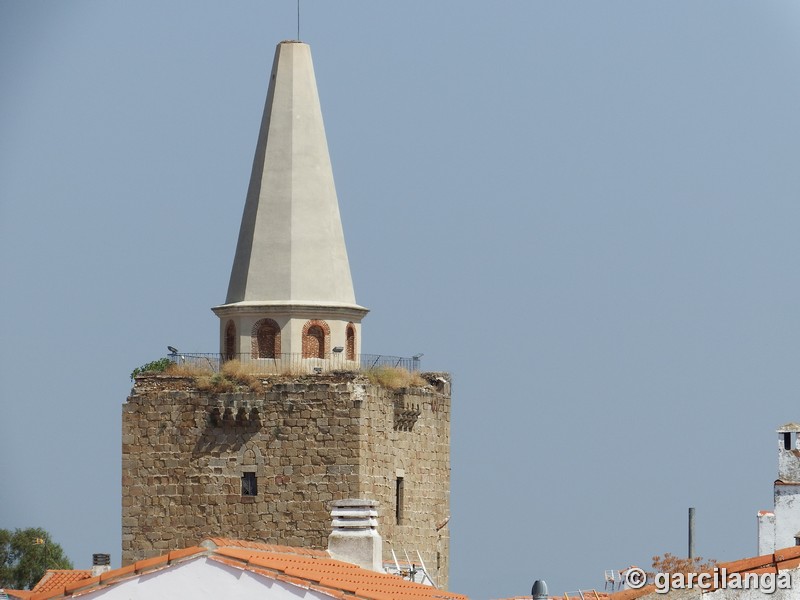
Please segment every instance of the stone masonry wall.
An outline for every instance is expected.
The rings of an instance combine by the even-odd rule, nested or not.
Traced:
[[[359,443],[360,453],[366,459],[359,463],[358,477],[360,496],[380,501],[379,530],[383,538],[385,560],[392,560],[392,548],[401,563],[409,559],[419,567],[421,559],[431,576],[438,576],[437,585],[446,587],[449,568],[449,529],[446,525],[450,508],[450,463],[449,459],[450,387],[449,379],[436,374],[430,378],[438,384],[434,387],[410,388],[400,391],[381,388],[364,390],[368,399],[364,404],[362,413],[365,426],[360,431]],[[403,502],[401,523],[397,523],[397,478],[403,479]]]
[[[272,376],[263,378],[258,389],[219,394],[198,389],[193,377],[153,375],[139,376],[123,409],[122,485],[123,565],[197,543],[204,538],[218,536],[325,549],[330,531],[329,502],[338,498],[371,498],[379,501],[379,532],[384,540],[384,560],[391,560],[391,546],[402,561],[405,549],[416,563],[418,550],[430,572],[446,587],[449,545],[448,526],[435,530],[449,515],[449,455],[450,383],[446,374],[429,374],[430,386],[393,390],[369,382],[362,374],[344,373],[302,376]],[[399,472],[404,476],[403,524],[396,525],[396,480]],[[242,472],[256,472],[257,492],[255,496],[242,495]]]

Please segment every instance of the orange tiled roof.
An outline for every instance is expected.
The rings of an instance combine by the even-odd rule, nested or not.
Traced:
[[[254,550],[263,550],[265,551],[316,557],[329,559],[330,557],[327,551],[322,550],[269,544],[258,542],[241,540],[226,538],[208,538],[202,545],[207,546],[213,545],[219,547],[242,548],[246,548]]]
[[[761,573],[771,572],[776,573],[781,570],[797,568],[800,564],[800,546],[793,546],[787,548],[776,550],[775,553],[721,564],[717,566],[727,569],[728,573],[756,572]]]
[[[74,582],[83,580],[91,577],[91,570],[47,570],[42,578],[33,588],[32,592],[36,593],[43,592],[48,592],[70,584]]]
[[[29,600],[45,600],[68,597],[78,592],[83,593],[94,590],[195,557],[203,555],[213,560],[276,580],[314,590],[339,599],[347,598],[370,600],[467,600],[466,596],[452,593],[409,581],[393,575],[370,571],[349,563],[332,559],[325,551],[265,544],[222,538],[212,538],[197,546],[171,552],[166,555],[139,561],[131,565],[57,587],[48,591],[34,594]]]

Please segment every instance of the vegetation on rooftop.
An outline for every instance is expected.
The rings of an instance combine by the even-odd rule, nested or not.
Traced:
[[[223,393],[237,391],[242,391],[245,389],[256,392],[262,390],[260,381],[253,371],[239,361],[228,361],[222,365],[221,371],[218,373],[209,374],[207,370],[204,375],[195,376],[195,381],[198,388],[202,391],[209,391],[215,393]]]
[[[405,368],[393,367],[378,367],[365,371],[365,376],[373,383],[392,389],[414,387],[425,387],[428,383],[420,375],[418,372],[409,371]]]
[[[139,375],[144,373],[163,372],[173,365],[172,361],[166,357],[153,361],[149,362],[133,370],[130,377],[132,381]]]
[[[242,362],[235,360],[225,362],[218,373],[210,365],[192,364],[177,364],[169,358],[163,358],[145,364],[133,370],[130,377],[133,381],[138,375],[158,373],[192,378],[199,390],[215,393],[224,393],[248,390],[261,391],[261,385],[259,376],[279,374],[284,375],[309,375],[308,370],[294,365],[283,369],[278,372],[264,372],[264,366],[256,362]],[[372,383],[391,389],[398,389],[412,387],[424,387],[430,384],[419,373],[400,367],[379,366],[363,371],[363,375]],[[339,373],[342,371],[332,371],[332,373]]]

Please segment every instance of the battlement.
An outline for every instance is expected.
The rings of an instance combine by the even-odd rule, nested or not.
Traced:
[[[391,550],[419,551],[430,571],[446,584],[449,537],[447,527],[436,528],[449,517],[449,478],[450,376],[445,373],[420,373],[416,386],[392,388],[360,372],[331,372],[317,375],[266,375],[215,384],[198,375],[146,374],[137,376],[131,394],[123,407],[123,562],[127,563],[198,542],[205,537],[221,536],[287,545],[325,548],[330,531],[329,502],[349,498],[369,498],[379,501],[379,531],[384,541],[384,559],[391,559]]]

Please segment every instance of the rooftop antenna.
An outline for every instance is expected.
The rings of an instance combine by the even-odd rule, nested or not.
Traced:
[[[300,0],[297,0],[297,40],[299,43],[300,39]]]
[[[437,582],[432,579],[429,574],[421,554],[417,548],[416,552],[422,568],[422,570],[425,576],[430,582],[434,588],[438,588]]]

